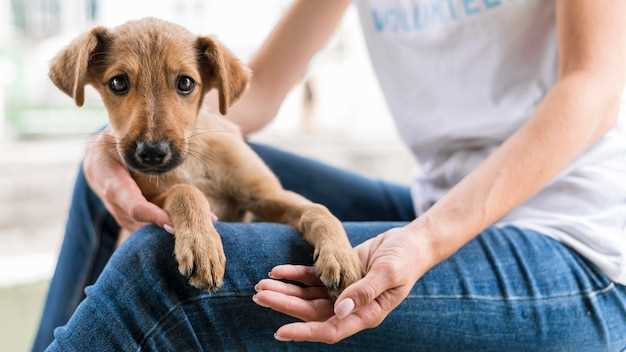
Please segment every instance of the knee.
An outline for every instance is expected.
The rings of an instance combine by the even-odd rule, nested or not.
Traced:
[[[161,258],[157,258],[164,254],[168,247],[173,248],[173,236],[161,228],[155,225],[148,225],[139,229],[130,235],[128,240],[124,242],[123,246],[118,251],[120,255],[125,257],[130,256],[148,256],[152,254],[154,260],[163,259]]]
[[[256,259],[269,255],[273,252],[277,255],[285,248],[291,246],[297,247],[304,242],[300,239],[300,235],[291,227],[287,225],[271,223],[230,223],[216,222],[215,227],[221,238],[223,243],[225,253],[231,263],[239,258]]]
[[[251,256],[252,252],[261,253],[260,244],[273,246],[280,244],[277,242],[292,242],[300,236],[290,227],[285,225],[264,223],[253,224],[241,223],[230,223],[218,222],[214,224],[222,240],[227,256],[232,257],[231,263],[241,256]],[[166,263],[175,261],[174,252],[175,236],[168,233],[156,225],[148,225],[140,229],[131,235],[118,250],[113,259],[117,266],[131,267],[162,266]]]
[[[268,223],[216,223],[216,229],[221,237],[226,258],[226,270],[224,282],[224,290],[231,291],[240,291],[249,290],[260,280],[267,277],[267,273],[276,265],[289,263],[294,264],[311,265],[312,249],[293,228],[287,225]]]
[[[114,271],[121,272],[137,281],[147,277],[153,279],[179,278],[174,255],[174,237],[159,227],[154,225],[150,225],[144,227],[133,233],[115,253],[111,259],[108,265],[114,268]]]
[[[222,240],[226,261],[226,270],[222,292],[247,292],[276,265],[288,263],[311,265],[311,248],[292,227],[286,225],[262,223],[247,224],[218,222],[214,225]],[[170,288],[177,287],[176,292],[183,294],[197,294],[198,290],[187,284],[188,279],[179,273],[174,251],[175,237],[156,226],[150,225],[143,228],[133,234],[115,253],[103,274],[111,282],[122,280],[133,283],[134,287],[150,287],[166,285]]]

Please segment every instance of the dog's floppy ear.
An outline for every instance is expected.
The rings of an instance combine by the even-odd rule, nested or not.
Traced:
[[[219,110],[222,115],[226,115],[228,109],[241,95],[247,87],[250,75],[250,70],[243,65],[229,50],[216,40],[210,37],[199,37],[196,44],[199,54],[199,59],[200,69],[206,82],[211,82],[212,85],[206,88],[217,88],[219,97]]]
[[[77,106],[82,106],[84,102],[84,87],[90,81],[89,72],[90,66],[101,52],[103,52],[110,37],[109,33],[105,27],[96,27],[75,39],[66,47],[52,60],[49,71],[49,76],[53,83],[62,91],[74,99]]]

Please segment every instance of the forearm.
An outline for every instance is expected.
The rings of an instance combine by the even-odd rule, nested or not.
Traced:
[[[621,87],[600,79],[592,73],[579,72],[571,74],[563,78],[557,83],[538,108],[535,115],[521,128],[507,140],[475,170],[454,187],[426,213],[409,226],[414,230],[428,235],[433,252],[433,261],[438,262],[444,260],[483,230],[542,189],[582,152],[593,144],[610,129],[615,122],[619,107]]]
[[[253,132],[263,127],[273,119],[288,92],[304,75],[311,59],[329,40],[350,3],[350,0],[297,0],[283,17],[250,62],[249,65],[253,73],[249,88],[240,101],[232,109],[228,117],[240,126],[244,135]]]

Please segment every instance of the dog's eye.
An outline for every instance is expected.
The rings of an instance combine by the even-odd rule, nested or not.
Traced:
[[[128,79],[128,77],[124,74],[120,75],[118,75],[113,77],[109,80],[108,85],[109,89],[116,95],[124,95],[129,92],[130,85]]]
[[[194,90],[195,86],[195,82],[191,77],[182,75],[178,77],[176,85],[177,91],[179,94],[184,95],[188,95]]]

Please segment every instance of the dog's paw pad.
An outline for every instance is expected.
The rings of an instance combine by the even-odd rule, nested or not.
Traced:
[[[318,254],[315,262],[315,266],[321,281],[327,288],[331,297],[335,298],[347,287],[362,277],[361,265],[358,257],[352,248],[339,249],[335,248],[323,248],[316,253]]]

